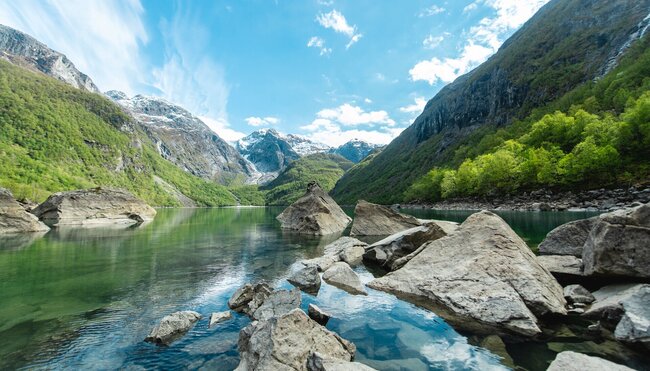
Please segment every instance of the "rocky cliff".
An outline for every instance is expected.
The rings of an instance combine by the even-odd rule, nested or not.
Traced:
[[[358,163],[368,156],[372,152],[377,149],[381,147],[381,145],[372,144],[358,139],[354,139],[336,148],[331,149],[330,152],[331,153],[337,154],[355,163]]]
[[[137,95],[129,99],[123,92],[115,91],[110,91],[105,94],[133,116],[156,146],[159,154],[184,170],[196,176],[223,184],[248,181],[256,171],[249,162],[198,118],[183,108],[161,98]]]
[[[72,62],[64,55],[51,49],[44,44],[24,33],[0,24],[0,58],[4,59],[14,64],[34,70],[39,71],[75,87],[96,93],[100,92],[98,88],[88,76],[78,70]]]
[[[444,165],[462,140],[475,130],[486,125],[503,126],[527,115],[534,109],[554,100],[581,84],[598,78],[615,66],[629,44],[643,35],[649,22],[650,0],[552,0],[501,46],[497,53],[480,66],[446,86],[428,102],[422,114],[397,138],[363,168],[353,169],[341,179],[332,193],[339,202],[350,203],[362,197],[378,202],[396,202],[400,200],[405,189],[434,166]]]

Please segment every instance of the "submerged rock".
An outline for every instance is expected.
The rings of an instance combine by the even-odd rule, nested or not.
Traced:
[[[459,328],[481,334],[511,334],[534,336],[541,333],[536,315],[555,314],[566,314],[562,288],[546,269],[542,267],[526,244],[499,216],[487,211],[472,214],[453,234],[425,244],[423,250],[400,269],[372,281],[368,287],[392,293],[414,303],[435,311]]]
[[[283,229],[293,230],[300,233],[318,235],[325,235],[342,232],[349,224],[351,220],[334,200],[316,183],[313,182],[308,185],[308,189],[304,196],[299,199],[283,211],[277,218],[281,223]]]
[[[420,252],[419,248],[425,243],[448,235],[436,224],[431,223],[426,225],[412,228],[392,235],[369,246],[363,255],[363,260],[380,265],[391,270],[398,269]],[[403,259],[400,263],[394,266],[397,260],[406,256],[410,256],[406,259]],[[417,251],[417,254],[409,255]]]
[[[584,304],[589,304],[595,301],[595,297],[588,290],[582,286],[577,284],[572,284],[574,285],[569,285],[564,288],[564,296],[568,303],[573,304],[579,303]]]
[[[238,345],[241,360],[237,370],[241,371],[254,370],[263,371],[270,370],[307,370],[308,359],[312,353],[318,352],[324,357],[348,362],[353,359],[356,351],[354,344],[344,339],[312,320],[301,309],[295,309],[290,312],[281,316],[262,321],[255,321],[241,330]]]
[[[345,361],[327,357],[320,353],[314,351],[307,360],[307,370],[312,371],[376,371],[375,369],[361,363]]]
[[[323,280],[330,284],[343,290],[355,295],[368,295],[357,275],[346,262],[336,262],[328,270],[323,273]]]
[[[361,200],[355,206],[355,215],[350,235],[353,236],[374,236],[391,235],[410,228],[421,226],[422,222],[417,218],[399,213],[385,206],[374,204]]]
[[[583,371],[587,370],[592,371],[633,371],[633,369],[623,365],[617,364],[601,358],[578,353],[571,351],[565,351],[558,354],[555,359],[550,365],[547,371]]]
[[[224,311],[222,312],[215,312],[211,314],[209,322],[209,327],[211,327],[219,323],[227,320],[232,318],[232,313],[229,311]]]
[[[584,245],[582,257],[585,275],[605,275],[650,278],[650,204],[645,204],[631,209],[619,210],[610,213],[599,215]]]
[[[320,288],[321,284],[321,279],[318,270],[317,266],[313,265],[311,266],[307,266],[297,271],[290,276],[287,281],[301,290],[311,294],[317,294]]]
[[[118,224],[127,226],[140,224],[153,220],[156,214],[154,209],[127,191],[122,190],[95,188],[95,189],[61,192],[51,195],[47,200],[32,211],[41,221],[50,226],[89,226]]]
[[[167,345],[177,339],[189,330],[201,317],[199,313],[192,311],[179,311],[166,316],[156,325],[145,339],[145,341],[154,343],[160,345]]]
[[[300,307],[301,299],[300,291],[296,289],[291,290],[278,290],[271,293],[255,311],[251,313],[252,320],[265,320],[283,315],[295,309]]]
[[[39,221],[37,217],[29,213],[17,202],[9,191],[3,188],[0,188],[0,234],[12,234],[30,232],[45,232],[49,230],[49,227]]]
[[[559,226],[549,232],[543,241],[538,246],[540,254],[547,255],[570,255],[581,258],[584,245],[588,237],[590,232],[596,221],[597,217],[593,218],[585,219],[573,221]]]

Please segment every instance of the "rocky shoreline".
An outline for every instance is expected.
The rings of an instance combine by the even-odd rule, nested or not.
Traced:
[[[453,210],[503,210],[526,211],[574,211],[578,212],[585,211],[604,212],[633,207],[650,202],[650,186],[634,186],[629,188],[603,189],[575,192],[555,192],[551,190],[539,190],[512,196],[505,196],[490,198],[455,198],[432,203],[428,202],[417,202],[395,205],[394,206],[400,208]]]

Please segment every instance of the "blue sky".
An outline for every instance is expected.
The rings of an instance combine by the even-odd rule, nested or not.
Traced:
[[[273,127],[282,132],[302,134],[330,145],[339,145],[354,137],[377,143],[387,143],[412,122],[425,105],[443,86],[487,59],[501,44],[548,0],[413,0],[409,1],[367,0],[219,0],[215,1],[111,0],[1,0],[0,5],[0,22],[28,33],[65,54],[103,90],[119,89],[130,95],[141,94],[161,96],[186,108],[201,118],[220,135],[230,141],[261,127]]]

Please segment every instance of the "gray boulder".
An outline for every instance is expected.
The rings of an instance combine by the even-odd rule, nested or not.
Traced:
[[[256,310],[251,313],[252,320],[265,320],[283,315],[295,309],[300,307],[301,299],[300,290],[296,289],[291,290],[277,290],[270,294]]]
[[[315,321],[323,326],[327,324],[327,323],[331,317],[332,316],[328,313],[324,312],[324,311],[314,304],[309,304],[308,309],[308,316]]]
[[[583,276],[582,267],[582,260],[574,256],[566,255],[542,255],[537,257],[537,261],[545,268],[549,271],[554,274],[576,276],[576,277]]]
[[[263,321],[255,321],[241,330],[238,345],[241,360],[236,370],[241,371],[255,370],[262,371],[302,371],[307,370],[308,359],[312,353],[318,352],[324,357],[348,362],[353,359],[356,351],[354,344],[344,339],[312,320],[301,309],[295,309],[289,313]]]
[[[587,370],[592,371],[634,371],[630,368],[598,357],[589,356],[571,351],[565,351],[558,354],[555,359],[550,365],[547,371],[583,371]]]
[[[307,267],[311,266],[316,267],[319,272],[323,272],[328,269],[336,262],[340,260],[339,256],[326,255],[321,257],[305,260],[300,261],[300,263]]]
[[[572,304],[579,303],[585,304],[589,304],[595,301],[595,297],[588,290],[582,286],[577,284],[573,284],[565,287],[563,291],[564,292],[564,296],[568,303]]]
[[[562,288],[546,269],[542,267],[526,244],[499,216],[487,211],[472,214],[453,234],[425,244],[423,250],[400,269],[370,282],[369,287],[388,292],[436,312],[458,328],[480,334],[495,334],[533,336],[541,334],[536,315],[554,314],[566,314],[565,301]]]
[[[357,239],[356,238],[344,236],[339,238],[333,242],[324,247],[324,256],[317,258],[301,261],[302,264],[306,266],[316,266],[320,272],[323,272],[333,265],[335,262],[344,261],[350,265],[355,265],[361,262],[362,255],[368,245],[368,244]]]
[[[301,290],[311,294],[317,294],[320,288],[321,284],[321,279],[318,270],[317,266],[313,265],[311,266],[307,266],[297,271],[290,276],[287,280],[290,283]]]
[[[232,313],[229,311],[224,311],[222,312],[215,312],[211,314],[209,321],[209,327],[211,327],[219,323],[223,322],[232,318]]]
[[[643,285],[628,297],[620,302],[623,307],[624,313],[615,330],[615,336],[617,340],[628,343],[639,343],[650,349],[650,285]]]
[[[114,189],[95,188],[93,189],[54,193],[43,203],[31,212],[47,225],[56,227],[63,226],[84,226],[119,225],[130,226],[152,221],[156,214],[154,209],[127,191]]]
[[[630,209],[619,210],[599,216],[592,229],[584,245],[582,256],[585,275],[594,275],[623,276],[639,278],[650,278],[650,203]]]
[[[351,220],[334,200],[316,183],[313,182],[308,185],[308,189],[304,196],[299,199],[283,211],[277,218],[280,222],[283,229],[292,230],[299,233],[317,235],[327,235],[342,232],[349,224]]]
[[[37,217],[29,213],[17,202],[9,191],[3,188],[0,188],[0,235],[5,234],[11,234],[31,232],[45,232],[49,230],[49,227],[39,221]]]
[[[313,352],[307,360],[307,370],[312,371],[375,371],[377,370],[361,363],[345,361],[338,359],[327,357],[317,352]]]
[[[544,240],[538,246],[540,254],[547,255],[570,255],[581,258],[583,247],[586,241],[592,228],[596,222],[598,217],[573,221],[559,226],[549,232]]]
[[[145,341],[154,343],[160,345],[167,345],[176,340],[189,330],[201,317],[199,313],[192,311],[179,311],[166,316],[152,329],[150,333],[145,339]]]
[[[333,264],[330,268],[323,273],[323,280],[332,285],[350,293],[356,295],[368,295],[357,275],[346,262],[338,262]]]
[[[637,293],[643,291],[650,289],[650,284],[618,284],[606,286],[592,293],[596,300],[592,304],[585,312],[583,316],[593,319],[604,320],[613,323],[618,323],[622,317],[624,312],[623,304]]]
[[[391,235],[399,232],[408,229],[422,225],[422,222],[417,218],[399,213],[386,206],[379,205],[360,200],[355,207],[355,215],[350,234],[352,236],[374,236]]]
[[[258,308],[273,291],[273,289],[264,281],[254,284],[246,284],[235,291],[229,300],[228,303],[229,308],[240,313],[251,314]]]
[[[363,255],[363,260],[380,265],[388,269],[394,270],[393,264],[399,259],[417,251],[419,253],[422,250],[417,250],[425,243],[446,236],[446,233],[437,224],[432,223],[425,225],[412,228],[397,233],[375,243],[369,246]],[[402,266],[418,253],[411,255],[407,260],[401,262],[397,268]]]

